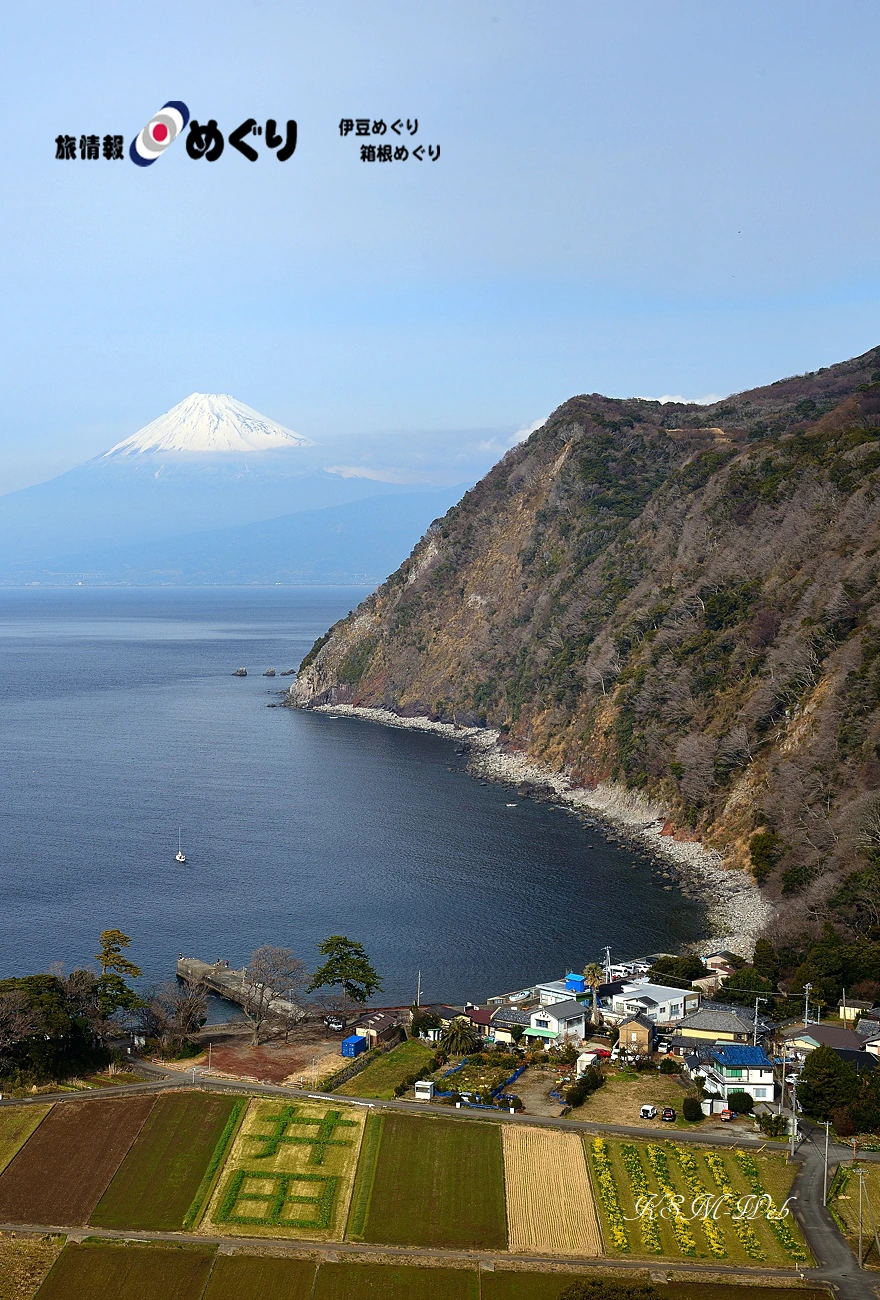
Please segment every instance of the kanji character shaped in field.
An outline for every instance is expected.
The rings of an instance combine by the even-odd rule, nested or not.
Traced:
[[[233,1174],[217,1217],[219,1223],[296,1228],[324,1229],[331,1226],[338,1181],[336,1176],[305,1173],[266,1172],[240,1169]],[[302,1217],[302,1206],[314,1206],[311,1219]]]
[[[251,1133],[247,1135],[249,1141],[262,1144],[263,1149],[254,1152],[254,1158],[261,1159],[274,1156],[283,1144],[310,1146],[309,1163],[318,1165],[323,1164],[327,1146],[352,1146],[351,1140],[332,1136],[339,1127],[357,1127],[355,1121],[342,1119],[340,1110],[330,1110],[322,1117],[311,1117],[300,1115],[296,1106],[288,1104],[276,1115],[265,1116],[265,1121],[274,1126],[268,1133]],[[289,1131],[294,1125],[313,1126],[315,1131],[311,1133],[298,1133]]]

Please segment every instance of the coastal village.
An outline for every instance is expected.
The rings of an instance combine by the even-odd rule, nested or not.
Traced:
[[[782,1300],[781,1281],[809,1300],[869,1298],[880,1275],[880,1141],[867,1130],[843,1143],[838,1112],[824,1128],[810,1121],[798,1096],[818,1084],[810,1062],[872,1080],[880,1063],[880,1004],[844,996],[835,1008],[803,997],[803,1015],[774,1016],[770,997],[742,1001],[750,967],[728,949],[614,961],[608,948],[597,961],[477,1003],[374,1006],[364,992],[375,974],[360,944],[333,935],[320,950],[357,959],[362,982],[309,1001],[283,983],[296,973],[287,950],[262,948],[245,969],[180,955],[176,1006],[196,1010],[186,1035],[166,1054],[147,1029],[149,1001],[136,1012],[141,1029],[115,1040],[108,1068],[0,1097],[0,1265],[33,1282],[7,1293],[16,1300],[68,1300],[86,1270],[124,1300],[263,1295],[448,1300],[595,1300],[600,1291],[613,1300]],[[100,937],[108,964],[124,965],[128,936],[109,930]],[[208,993],[240,1009],[236,1018],[207,1024]],[[313,974],[311,989],[335,982],[336,967]],[[274,959],[278,975],[271,986],[254,975]]]
[[[699,1102],[700,1119],[727,1124],[740,1118],[754,1125],[762,1115],[786,1115],[786,1132],[796,1100],[797,1073],[810,1053],[823,1046],[861,1073],[880,1069],[880,1005],[857,999],[845,1000],[829,1015],[805,999],[803,1016],[779,1022],[762,1010],[769,999],[758,996],[753,1006],[723,1001],[724,984],[743,964],[742,957],[724,950],[706,952],[700,960],[706,973],[690,981],[651,974],[657,965],[677,960],[661,953],[614,963],[607,948],[601,963],[477,1003],[455,1006],[439,1003],[369,1009],[347,1022],[337,1015],[303,1017],[301,1041],[284,1039],[285,1050],[212,1048],[212,1069],[246,1078],[249,1053],[257,1068],[268,1065],[274,1077],[258,1081],[306,1085],[370,1097],[370,1077],[380,1079],[383,1092],[415,1101],[445,1102],[460,1107],[500,1107],[548,1116],[565,1116],[587,1099],[578,1094],[578,1081],[599,1071],[608,1090],[592,1105],[600,1118],[625,1123],[648,1122],[667,1110],[673,1123],[686,1096]],[[248,973],[182,956],[176,968],[179,978],[200,983],[233,1003],[241,1001]],[[436,1058],[436,1049],[457,1036],[465,1050]],[[279,1015],[289,1015],[297,1009],[280,997],[272,1005]],[[730,1102],[746,1093],[750,1105],[742,1118]],[[436,1067],[415,1079],[420,1060]],[[207,1027],[201,1035],[223,1039],[223,1032]],[[503,1056],[503,1062],[492,1071],[493,1058]],[[613,1106],[600,1104],[613,1092]]]

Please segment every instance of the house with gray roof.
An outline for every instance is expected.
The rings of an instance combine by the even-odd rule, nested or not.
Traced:
[[[755,1036],[756,1024],[754,1012],[743,1006],[713,1003],[703,1005],[696,1011],[686,1016],[676,1025],[674,1033],[669,1041],[673,1051],[682,1054],[693,1051],[698,1044],[752,1043]],[[774,1027],[773,1022],[760,1015],[757,1020],[757,1038],[759,1044],[770,1035]]]
[[[574,998],[566,1001],[540,1006],[532,1011],[529,1026],[524,1033],[527,1038],[541,1038],[554,1043],[564,1040],[583,1040],[585,1033],[585,1006]]]
[[[702,996],[699,990],[657,984],[647,980],[622,982],[618,992],[613,989],[603,1000],[600,988],[600,1006],[604,1019],[616,1024],[634,1015],[643,1015],[657,1025],[672,1024],[700,1008]]]
[[[510,1043],[516,1041],[513,1033],[514,1029],[520,1029],[524,1032],[531,1024],[531,1010],[524,1008],[509,1006],[502,1006],[493,1011],[489,1027],[489,1034],[495,1042]]]

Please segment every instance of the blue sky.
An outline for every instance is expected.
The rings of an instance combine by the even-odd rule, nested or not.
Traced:
[[[0,492],[50,476],[123,438],[193,391],[225,391],[312,438],[388,430],[497,430],[502,436],[529,425],[575,392],[701,397],[726,393],[857,354],[880,342],[878,7],[873,0],[779,0],[730,6],[655,0],[434,0],[183,2],[175,5],[24,5],[4,16],[5,182],[0,200],[3,388]],[[183,99],[200,122],[214,116],[226,134],[247,117],[297,118],[300,143],[288,163],[264,155],[253,165],[228,148],[215,164],[189,160],[181,140],[148,170],[123,162],[55,161],[56,134],[123,132],[127,142],[167,98]],[[336,127],[341,117],[419,118],[419,141],[441,145],[440,161],[367,165]]]

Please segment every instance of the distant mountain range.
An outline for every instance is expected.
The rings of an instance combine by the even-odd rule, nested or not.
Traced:
[[[827,921],[880,938],[880,347],[860,357],[704,406],[582,395],[565,402],[530,439],[512,449],[426,536],[392,576],[312,648],[290,693],[300,706],[345,702],[498,728],[509,746],[585,785],[608,779],[653,796],[678,834],[720,848],[784,901],[774,926],[780,944]]]
[[[414,547],[432,521],[443,514],[462,496],[465,486],[371,497],[319,510],[304,510],[273,519],[204,532],[163,542],[100,551],[76,557],[74,571],[89,581],[147,585],[343,584],[347,583],[376,585]]]
[[[11,585],[83,581],[192,583],[197,582],[360,581],[379,578],[404,557],[438,512],[442,514],[465,488],[406,481],[355,464],[322,468],[317,444],[227,395],[193,394],[165,414],[90,461],[47,482],[0,497],[0,584]],[[408,498],[396,512],[380,507],[384,496]],[[332,512],[359,502],[355,512]],[[251,526],[273,520],[264,531]]]

